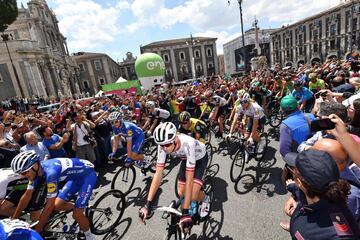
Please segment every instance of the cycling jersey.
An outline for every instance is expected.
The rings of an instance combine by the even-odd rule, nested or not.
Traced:
[[[242,113],[246,115],[248,117],[255,119],[260,119],[264,117],[265,117],[264,111],[263,109],[258,103],[254,102],[250,102],[249,104],[250,104],[249,108],[246,110],[242,109]]]
[[[29,224],[23,221],[16,219],[2,219],[4,220],[0,220],[0,240],[42,240],[43,238],[35,231],[31,229]]]
[[[226,105],[227,104],[227,100],[224,98],[217,95],[213,95],[215,96],[212,96],[210,100],[209,99],[208,104],[212,105],[213,106],[219,106],[221,107]]]
[[[190,118],[191,125],[190,125],[189,129],[185,129],[181,124],[180,127],[179,132],[182,133],[189,135],[193,137],[195,137],[194,135],[197,133],[199,133],[201,138],[204,138],[205,136],[205,131],[207,126],[206,123],[198,119],[194,118]],[[205,140],[203,139],[199,139],[203,142]]]
[[[299,103],[303,103],[302,102],[310,100],[312,97],[313,99],[313,94],[309,89],[305,87],[301,87],[301,90],[299,91],[293,90],[292,95],[293,96],[297,99]]]
[[[74,194],[78,193],[78,196],[75,202],[75,208],[84,208],[89,200],[93,189],[95,186],[97,177],[94,169],[94,165],[89,161],[76,158],[56,158],[40,162],[41,169],[45,178],[45,182],[47,186],[47,198],[59,197],[65,201],[69,201]],[[33,181],[29,181],[28,189],[34,189],[37,185],[41,177],[37,177]],[[59,181],[67,181],[61,191],[59,191]]]
[[[145,138],[145,135],[142,129],[137,126],[136,124],[128,122],[123,122],[121,128],[120,126],[118,135],[120,135],[126,138],[127,141],[132,140],[132,151],[136,153],[139,153],[141,149],[143,142]]]
[[[196,162],[197,161],[203,158],[206,154],[206,149],[205,144],[204,144],[197,140],[187,135],[179,133],[178,137],[180,141],[180,149],[175,152],[176,157],[180,158],[182,160],[186,160],[186,170],[189,171],[194,171]],[[166,158],[167,154],[166,153],[161,146],[158,146],[158,155],[157,166],[164,167],[165,165]]]
[[[28,180],[23,178],[22,179],[20,175],[14,173],[11,169],[1,169],[0,172],[0,199],[3,199],[8,195],[10,191],[17,190],[26,190],[28,182]]]
[[[167,120],[170,116],[170,112],[166,110],[158,108],[155,108],[154,112],[152,114],[150,111],[148,117],[151,118],[159,119],[163,120]]]

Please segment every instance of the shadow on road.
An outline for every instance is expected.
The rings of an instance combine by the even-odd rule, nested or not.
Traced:
[[[123,238],[124,236],[128,231],[131,225],[132,221],[132,219],[131,218],[127,218],[120,221],[120,222],[117,227],[110,232],[105,235],[103,239],[104,240],[119,240]]]
[[[275,141],[279,141],[280,133],[280,128],[278,127],[276,128],[269,128],[268,131],[268,136],[275,140]]]

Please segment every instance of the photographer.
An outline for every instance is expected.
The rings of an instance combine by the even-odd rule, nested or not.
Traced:
[[[94,148],[96,144],[95,139],[91,135],[91,129],[95,128],[96,126],[94,123],[86,119],[82,112],[77,112],[79,113],[74,113],[73,117],[76,123],[71,124],[71,120],[67,122],[67,130],[73,133],[73,150],[76,151],[76,157],[88,160],[94,163],[96,159]]]

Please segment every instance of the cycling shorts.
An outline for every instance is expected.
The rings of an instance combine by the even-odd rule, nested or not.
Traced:
[[[64,186],[61,190],[58,196],[58,198],[59,198],[65,201],[70,201],[75,194],[78,193],[77,198],[75,201],[75,208],[84,208],[87,206],[91,196],[97,180],[97,176],[95,171],[92,169],[88,169],[88,174],[85,176],[79,179],[70,180],[66,182]]]
[[[257,131],[260,132],[262,131],[265,125],[266,121],[266,117],[264,116],[265,117],[260,118],[258,122]],[[249,120],[247,124],[247,132],[252,132],[253,122],[254,119],[253,118],[249,118]]]
[[[221,115],[223,118],[226,114],[227,109],[227,105],[223,106],[218,106],[217,116],[216,114],[215,119],[218,119]],[[215,106],[212,111],[213,112],[215,112],[216,108]]]
[[[208,155],[207,152],[203,158],[196,161],[194,176],[194,181],[193,179],[194,184],[197,184],[201,186],[203,185],[203,178],[207,167],[208,159]],[[183,160],[180,165],[178,181],[178,184],[183,185],[185,185],[186,181],[186,162],[187,161]]]

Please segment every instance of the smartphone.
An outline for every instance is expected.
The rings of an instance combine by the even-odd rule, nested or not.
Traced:
[[[310,128],[312,132],[322,131],[334,129],[335,127],[335,123],[330,120],[332,119],[326,118],[322,119],[317,119],[311,122]]]

